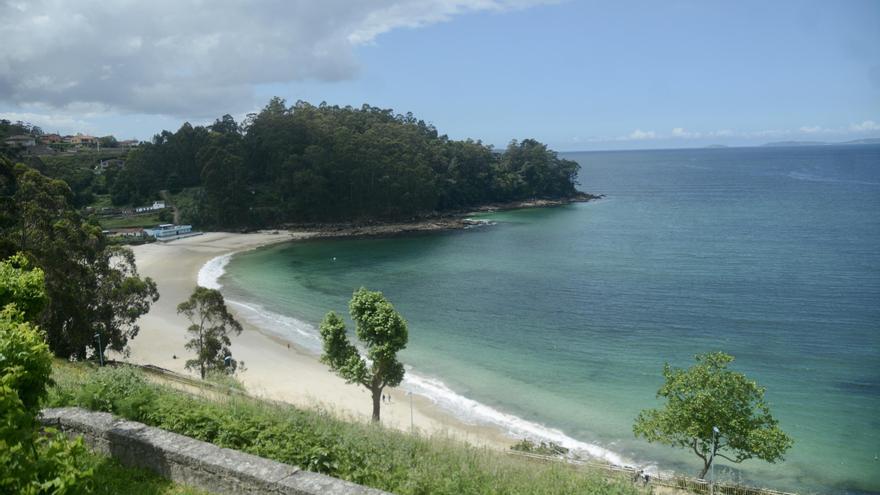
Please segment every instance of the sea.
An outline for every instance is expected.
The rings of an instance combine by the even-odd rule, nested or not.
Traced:
[[[218,287],[246,319],[317,354],[321,351],[316,326],[329,310],[345,315],[352,292],[361,286],[382,291],[409,323],[409,346],[400,354],[408,373],[401,389],[421,394],[464,421],[498,426],[514,438],[553,441],[589,456],[662,473],[698,474],[701,464],[693,454],[635,438],[631,428],[639,410],[662,405],[656,397],[665,364],[688,368],[697,353],[721,350],[736,357],[732,367],[763,385],[772,412],[795,443],[783,462],[718,463],[714,474],[721,479],[801,493],[859,494],[880,492],[880,146],[773,147],[565,153],[581,164],[580,189],[604,196],[603,200],[558,207],[507,211],[473,215],[484,224],[467,230],[378,238],[318,240],[278,245],[211,261],[200,274],[202,284]]]

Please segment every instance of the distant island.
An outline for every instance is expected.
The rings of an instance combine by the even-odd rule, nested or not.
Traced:
[[[728,148],[728,146],[727,145],[719,144],[711,144],[706,146],[705,147],[705,148],[710,149],[717,149]]]
[[[880,144],[880,138],[866,138],[864,139],[860,139],[842,142],[801,141],[783,141],[766,143],[760,146],[769,147],[785,147],[808,146],[818,146],[841,145],[867,145]]]

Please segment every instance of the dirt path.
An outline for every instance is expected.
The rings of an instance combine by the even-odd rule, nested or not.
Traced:
[[[173,213],[173,223],[176,225],[180,225],[180,214],[178,209],[171,201],[171,196],[167,190],[161,190],[159,194],[161,198],[165,201],[166,206],[171,206]]]

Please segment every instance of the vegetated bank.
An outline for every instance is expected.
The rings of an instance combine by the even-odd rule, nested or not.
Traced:
[[[127,367],[95,369],[91,366],[55,361],[55,383],[51,391],[47,406],[77,406],[108,412],[225,447],[239,450],[365,485],[401,494],[520,493],[539,494],[581,493],[618,495],[643,493],[627,479],[608,478],[606,474],[555,463],[540,463],[508,456],[501,452],[472,446],[440,436],[413,435],[362,422],[341,420],[330,412],[306,410],[234,395],[218,400],[199,397],[148,382],[139,370]]]
[[[535,140],[512,141],[502,153],[476,140],[455,141],[410,114],[402,115],[366,105],[359,108],[309,104],[302,101],[288,107],[283,99],[274,98],[259,113],[251,114],[240,125],[228,114],[208,126],[193,126],[186,122],[175,132],[164,131],[129,154],[127,161],[107,185],[114,205],[149,203],[165,189],[176,197],[183,220],[207,229],[249,229],[295,223],[392,222],[469,210],[489,204],[537,200],[589,199],[575,189],[579,163],[558,157],[557,153]]]

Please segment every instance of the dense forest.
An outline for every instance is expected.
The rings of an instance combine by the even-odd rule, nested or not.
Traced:
[[[502,154],[476,140],[453,141],[422,120],[366,105],[358,108],[297,103],[289,108],[281,98],[273,98],[260,113],[251,114],[240,124],[227,114],[207,127],[185,124],[176,132],[164,131],[128,155],[125,166],[106,182],[114,205],[149,203],[163,189],[175,194],[185,189],[194,191],[194,206],[186,212],[185,219],[206,227],[245,228],[296,222],[326,222],[400,219],[492,203],[538,198],[574,197],[578,163],[559,158],[556,153],[535,140],[513,141]]]

